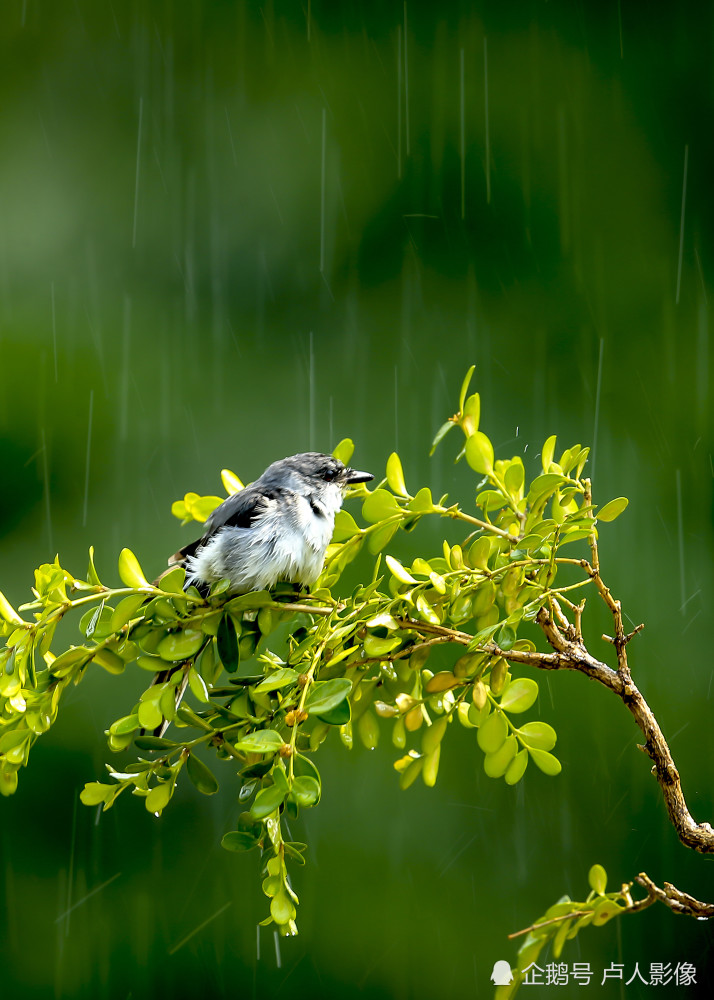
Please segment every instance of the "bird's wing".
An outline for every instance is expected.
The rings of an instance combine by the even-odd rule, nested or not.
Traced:
[[[248,487],[229,497],[214,510],[205,523],[205,531],[201,538],[183,547],[169,559],[169,566],[180,564],[189,556],[194,555],[199,546],[203,545],[220,529],[226,526],[248,528],[266,512],[270,501],[278,499],[285,491],[277,489],[262,489],[255,486]]]

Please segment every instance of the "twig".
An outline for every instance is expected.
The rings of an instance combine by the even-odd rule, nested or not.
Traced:
[[[714,905],[701,902],[692,896],[678,889],[670,883],[664,882],[664,889],[660,888],[644,873],[640,873],[634,880],[646,890],[648,895],[642,900],[636,902],[629,908],[632,912],[642,909],[656,901],[661,902],[674,912],[699,918],[708,919],[714,917]]]
[[[551,918],[547,920],[535,923],[523,929],[508,935],[508,939],[513,939],[552,924],[588,915],[589,910],[577,910]]]

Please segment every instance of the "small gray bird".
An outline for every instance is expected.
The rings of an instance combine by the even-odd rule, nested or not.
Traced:
[[[207,519],[203,536],[182,548],[169,559],[169,568],[179,565],[186,567],[186,586],[194,584],[205,596],[213,583],[226,578],[231,581],[228,593],[237,594],[272,588],[280,580],[306,586],[314,584],[322,571],[326,550],[333,533],[335,515],[342,505],[346,489],[351,485],[373,480],[372,474],[352,470],[330,455],[308,451],[272,463],[255,482],[225,500]],[[186,689],[189,674],[185,671],[181,682],[176,686],[175,699],[178,708]],[[165,684],[181,665],[156,673],[154,684]],[[163,736],[170,723],[166,720],[152,735]]]
[[[372,480],[372,474],[352,470],[330,455],[308,451],[275,462],[252,484],[225,500],[208,518],[203,536],[180,550],[169,561],[169,565],[184,565],[187,571],[187,582],[206,592],[211,584],[225,578],[230,580],[229,593],[237,594],[272,588],[279,580],[309,586],[315,583],[321,573],[327,547],[333,534],[335,513],[341,508],[347,486]]]

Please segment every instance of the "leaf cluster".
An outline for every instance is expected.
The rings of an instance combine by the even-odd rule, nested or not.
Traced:
[[[92,664],[118,676],[129,667],[147,672],[147,688],[106,731],[110,750],[134,755],[120,768],[107,764],[108,780],[88,782],[80,796],[86,805],[108,809],[127,788],[157,817],[167,807],[183,775],[202,794],[213,795],[220,787],[207,755],[234,774],[240,813],[222,845],[231,851],[258,849],[270,921],[284,934],[296,933],[296,896],[289,879],[288,864],[304,864],[306,846],[286,836],[285,821],[318,804],[323,789],[316,759],[320,745],[334,732],[348,749],[356,738],[368,749],[375,749],[385,726],[399,755],[394,765],[403,789],[420,777],[428,787],[437,781],[442,744],[453,723],[475,731],[486,775],[516,785],[530,762],[549,776],[562,769],[553,752],[557,734],[545,720],[520,718],[537,704],[538,684],[532,677],[512,675],[520,656],[535,649],[533,622],[552,597],[570,603],[569,593],[592,583],[589,576],[559,584],[556,577],[564,565],[581,567],[580,559],[560,555],[564,546],[597,534],[597,520],[612,519],[627,503],[621,498],[598,510],[587,500],[583,472],[588,450],[575,444],[555,459],[555,437],[546,440],[537,474],[528,478],[521,456],[496,460],[490,439],[479,429],[479,394],[467,395],[471,371],[462,388],[458,411],[438,433],[433,446],[457,425],[465,436],[460,453],[474,472],[474,493],[465,506],[433,496],[428,486],[409,492],[399,456],[389,455],[383,480],[370,491],[361,483],[350,495],[361,503],[361,524],[346,509],[338,513],[321,578],[311,594],[296,596],[291,588],[234,596],[222,580],[203,598],[178,566],[150,584],[135,555],[125,548],[119,558],[120,588],[101,582],[91,552],[86,577],[75,577],[56,560],[37,569],[32,600],[16,611],[0,594],[0,633],[6,642],[0,653],[0,791],[11,795],[36,739],[54,723],[66,687],[80,683]],[[462,527],[461,542],[415,557],[408,566],[384,551],[398,531],[413,531],[424,517],[448,518]],[[205,520],[221,499],[188,494],[172,508],[181,521]],[[372,558],[371,573],[350,595],[339,585],[346,566],[362,551]],[[79,612],[83,642],[52,652],[56,630],[67,614]],[[448,669],[433,663],[436,646],[451,646],[458,655]],[[229,494],[243,488],[238,476],[224,469],[223,484]],[[345,439],[334,451],[347,464],[353,444]]]

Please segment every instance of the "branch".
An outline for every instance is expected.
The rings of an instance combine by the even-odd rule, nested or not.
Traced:
[[[714,905],[701,902],[667,882],[664,883],[664,889],[660,888],[644,873],[640,873],[634,880],[648,892],[647,897],[634,903],[628,910],[634,912],[647,907],[656,901],[660,901],[675,913],[692,916],[702,919],[708,919],[714,917]]]

